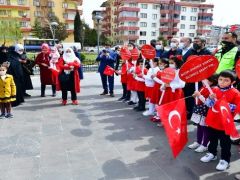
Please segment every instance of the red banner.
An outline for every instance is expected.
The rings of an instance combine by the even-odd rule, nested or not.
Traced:
[[[131,57],[131,52],[126,48],[128,47],[122,47],[120,51],[120,55],[123,60],[129,60]]]
[[[238,77],[240,80],[240,60],[239,58],[235,66],[235,70]]]
[[[139,57],[139,52],[137,48],[134,48],[134,49],[129,52],[131,52],[131,56],[133,61],[137,61]]]
[[[103,73],[104,74],[108,76],[113,76],[115,71],[113,68],[107,65]]]
[[[155,48],[150,45],[146,44],[142,46],[141,51],[142,55],[147,59],[154,59],[156,56],[156,52]]]
[[[172,68],[167,68],[165,69],[164,69],[161,75],[161,80],[165,83],[169,84],[170,82],[174,80],[175,76],[175,70]]]
[[[201,56],[193,57],[186,61],[186,62],[181,68],[179,72],[179,77],[184,81],[189,83],[198,82],[202,80],[206,79],[216,72],[219,62],[217,58],[211,55],[205,55]]]

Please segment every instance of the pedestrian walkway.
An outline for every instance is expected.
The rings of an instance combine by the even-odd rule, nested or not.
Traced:
[[[177,159],[173,159],[165,134],[164,129],[157,126],[139,113],[134,112],[131,107],[121,102],[116,101],[118,97],[114,98],[99,96],[102,91],[101,84],[99,80],[99,74],[93,73],[85,73],[85,79],[81,83],[82,89],[79,97],[80,105],[74,106],[69,103],[67,106],[60,106],[60,93],[55,97],[51,97],[51,90],[50,86],[46,92],[47,97],[40,98],[40,91],[39,76],[33,77],[33,81],[35,89],[29,92],[32,96],[23,105],[13,109],[14,119],[2,119],[0,122],[0,180],[116,180],[193,180],[197,179],[208,180],[229,180],[234,179],[234,175],[240,171],[240,154],[238,154],[237,147],[233,146],[231,167],[225,172],[216,172],[215,167],[219,161],[212,162],[208,164],[200,163],[199,159],[202,156],[190,150],[186,147]],[[189,126],[190,136],[189,141],[192,142],[195,135],[194,126]],[[117,76],[116,81],[116,94],[120,93],[121,87]]]

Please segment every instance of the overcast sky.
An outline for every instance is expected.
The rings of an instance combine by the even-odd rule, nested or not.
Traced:
[[[215,5],[214,12],[214,19],[213,24],[215,25],[219,25],[224,26],[232,24],[240,24],[240,11],[239,13],[240,8],[239,3],[240,1],[238,0],[206,0],[210,3]],[[90,25],[92,28],[92,23],[91,14],[93,10],[99,10],[101,9],[100,6],[105,0],[83,0],[83,18],[85,19],[86,23]]]

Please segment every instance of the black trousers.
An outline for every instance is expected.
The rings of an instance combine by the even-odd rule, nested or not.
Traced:
[[[138,104],[138,108],[142,110],[146,109],[145,108],[146,101],[144,92],[142,91],[137,91],[138,99],[139,99]]]
[[[109,86],[109,90],[110,94],[113,94],[114,88],[114,75],[112,76],[107,76],[102,73],[100,73],[102,84],[103,89],[105,93],[108,93],[108,88]]]
[[[46,85],[42,84],[41,85],[41,95],[43,95],[44,97],[45,93]],[[52,85],[52,94],[56,94],[56,85]]]
[[[122,83],[123,94],[122,97],[125,98],[126,98],[127,94],[127,84],[126,83]]]
[[[209,152],[216,156],[217,154],[217,150],[218,142],[220,139],[221,154],[221,158],[229,163],[230,162],[231,152],[231,141],[230,136],[226,135],[224,131],[217,130],[212,128],[208,127],[209,135],[210,145],[209,143],[208,150]]]
[[[62,98],[63,100],[67,100],[67,97],[68,91],[64,90],[62,90]],[[73,100],[77,100],[77,96],[75,91],[70,91],[71,93],[71,98],[72,102]]]

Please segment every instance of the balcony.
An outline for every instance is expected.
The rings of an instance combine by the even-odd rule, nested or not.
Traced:
[[[128,31],[132,30],[130,31],[135,31],[139,30],[139,27],[135,26],[121,26],[117,28],[119,29],[117,30],[120,30],[124,31],[124,30]]]
[[[200,17],[212,17],[213,15],[213,13],[199,12],[198,15]]]
[[[22,27],[19,29],[23,32],[29,32],[33,29],[30,27]]]
[[[0,9],[15,9],[26,10],[30,10],[30,7],[29,6],[15,5],[0,5]]]
[[[203,29],[197,29],[197,34],[202,34],[200,35],[207,34],[211,33],[211,30]]]
[[[168,32],[169,28],[166,26],[161,27],[159,28],[160,32]]]
[[[160,13],[163,14],[169,14],[169,9],[160,9]]]
[[[139,36],[137,35],[123,35],[121,36],[120,34],[120,38],[121,38],[125,40],[138,40],[139,38]]]
[[[179,28],[173,27],[172,30],[174,32],[178,32],[179,30]]]
[[[136,22],[140,20],[140,18],[136,17],[119,17],[118,20],[119,22],[132,21]]]
[[[170,23],[168,22],[179,23],[180,21],[180,19],[178,18],[171,19],[167,18],[161,18],[160,21],[160,23]]]
[[[140,8],[132,7],[120,7],[119,10],[119,12],[125,11],[130,12],[139,12],[140,10]]]
[[[212,25],[212,21],[208,21],[198,20],[197,24],[200,26]]]

